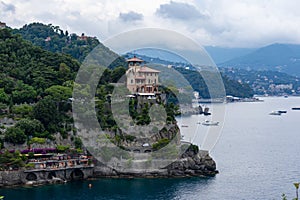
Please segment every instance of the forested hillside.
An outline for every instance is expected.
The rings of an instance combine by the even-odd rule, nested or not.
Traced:
[[[111,55],[113,57],[117,57],[115,53],[108,48],[103,45],[96,37],[90,36],[85,35],[85,33],[78,35],[74,33],[70,33],[66,30],[62,30],[59,26],[55,26],[51,24],[46,25],[41,23],[30,23],[32,24],[25,25],[19,29],[14,29],[13,32],[21,35],[24,39],[29,41],[33,43],[34,45],[39,46],[46,50],[56,53],[68,54],[69,55],[81,62],[85,59],[88,54],[96,47],[100,50],[106,52],[107,55]],[[110,68],[114,68],[120,66],[126,67],[126,63],[124,58],[120,57],[110,65]]]
[[[57,144],[57,149],[67,149],[71,147],[76,148],[80,150],[82,146],[81,140],[76,136],[76,129],[74,128],[72,115],[71,100],[74,80],[80,64],[77,60],[66,54],[56,53],[51,52],[34,45],[30,42],[25,40],[18,34],[13,34],[11,29],[0,29],[0,118],[1,122],[0,133],[0,149],[4,148],[4,142],[15,145],[20,144],[29,146],[33,144],[37,144],[41,145],[46,143]],[[113,70],[106,69],[105,74],[105,79],[109,82],[104,82],[99,85],[100,90],[96,95],[104,99],[107,94],[111,93],[113,86],[109,86],[109,83],[119,79],[125,72],[125,68],[120,67]],[[97,112],[102,116],[100,122],[107,123],[109,128],[115,124],[111,120],[109,105],[104,107],[106,104],[99,101],[97,107]],[[68,139],[71,146],[61,146],[58,141]],[[103,115],[102,111],[107,114]]]

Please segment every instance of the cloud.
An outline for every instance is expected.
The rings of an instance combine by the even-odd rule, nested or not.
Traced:
[[[296,43],[300,44],[300,28],[299,24],[300,18],[299,9],[300,5],[300,1],[294,0],[287,0],[283,1],[277,0],[247,0],[243,1],[239,0],[209,0],[205,1],[195,0],[104,0],[96,2],[93,0],[77,1],[71,0],[56,0],[52,1],[30,0],[0,0],[0,19],[10,27],[17,28],[32,22],[41,22],[47,24],[59,25],[62,29],[80,34],[84,32],[87,35],[97,36],[102,41],[121,32],[132,30],[139,28],[162,28],[176,31],[190,37],[196,41],[203,45],[212,45],[228,47],[257,47],[273,43]]]
[[[187,20],[203,18],[206,15],[204,15],[194,6],[190,4],[186,3],[176,2],[172,1],[169,3],[165,4],[161,4],[159,8],[156,11],[156,15],[166,18],[174,19]]]
[[[12,4],[8,4],[2,1],[0,3],[0,10],[3,10],[5,12],[10,12],[15,13],[15,9],[16,10],[14,5]]]
[[[138,21],[143,20],[144,15],[139,13],[131,11],[127,13],[121,13],[120,12],[119,17],[122,21],[129,22],[134,21]]]

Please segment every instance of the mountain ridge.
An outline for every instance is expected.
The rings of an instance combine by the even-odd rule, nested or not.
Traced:
[[[223,63],[222,63],[217,66],[224,67],[229,67],[246,69],[259,70],[270,70],[282,72],[292,75],[300,76],[300,45],[296,44],[289,44],[273,43],[275,44],[268,45],[258,49],[246,55],[235,58]]]

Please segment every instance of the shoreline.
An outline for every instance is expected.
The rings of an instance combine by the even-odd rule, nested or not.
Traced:
[[[33,171],[20,170],[14,171],[0,171],[0,188],[22,187],[31,186],[37,187],[39,186],[55,184],[63,184],[75,181],[80,181],[100,179],[156,179],[161,178],[165,179],[182,178],[194,178],[192,177],[206,178],[213,177],[220,172],[216,169],[216,164],[207,151],[197,151],[190,149],[185,153],[183,154],[181,158],[165,167],[161,169],[150,170],[141,172],[131,171],[118,171],[102,164],[96,165],[87,169],[81,168],[72,168],[56,170],[55,178],[48,175],[54,172],[50,170],[42,171],[41,170],[33,172]],[[35,175],[35,180],[30,180]]]

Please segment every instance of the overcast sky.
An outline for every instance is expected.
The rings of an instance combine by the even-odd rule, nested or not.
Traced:
[[[211,45],[227,47],[257,47],[267,45],[273,43],[296,43],[300,44],[300,1],[296,0],[172,0],[99,0],[101,1],[91,0],[0,0],[0,21],[6,22],[8,26],[15,28],[33,22],[51,23],[59,26],[63,29],[80,34],[84,32],[85,34],[95,36],[102,41],[113,35],[126,31],[144,27],[163,28],[176,31],[190,37],[203,45]]]

